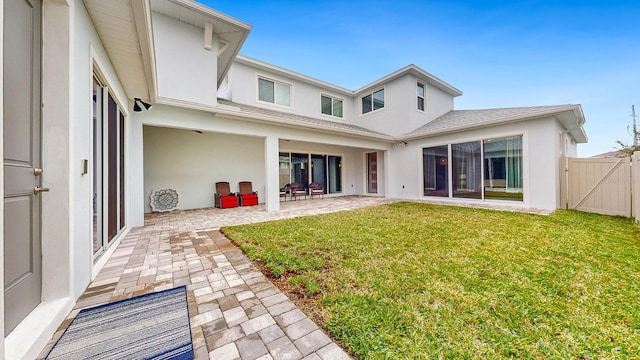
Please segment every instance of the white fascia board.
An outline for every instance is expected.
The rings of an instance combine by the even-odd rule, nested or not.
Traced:
[[[361,88],[354,91],[320,80],[277,66],[243,55],[237,55],[236,62],[256,68],[272,72],[304,82],[316,86],[331,90],[345,96],[355,97],[366,90],[379,87],[388,82],[396,79],[406,74],[412,74],[432,85],[437,87],[455,97],[462,95],[462,91],[448,84],[442,80],[412,64],[401,69]]]
[[[151,16],[151,8],[149,0],[144,0],[140,1],[132,1],[132,8],[134,16],[137,34],[140,46],[141,54],[145,71],[145,75],[147,82],[148,100],[152,102],[156,102],[157,92],[157,78],[155,56],[155,52]]]
[[[557,119],[565,129],[565,132],[569,133],[572,136],[576,143],[588,143],[588,138],[584,126],[586,121],[582,109],[580,105],[574,105],[571,110],[564,113],[558,115]]]
[[[558,106],[553,109],[531,114],[503,118],[476,124],[466,124],[449,128],[426,132],[419,134],[407,136],[401,136],[397,138],[400,140],[414,140],[439,135],[443,135],[458,132],[478,129],[517,122],[533,120],[548,117],[555,117],[560,123],[574,138],[579,143],[586,143],[586,135],[582,126],[584,123],[584,117],[580,118],[575,116],[571,116],[576,110],[582,113],[581,107],[577,105]],[[580,138],[580,133],[584,134],[584,139]],[[563,116],[565,114],[569,114],[569,117]]]
[[[354,92],[345,88],[314,78],[280,67],[243,55],[238,55],[235,61],[248,66],[273,73],[315,86],[317,86],[327,90],[330,90],[344,96],[352,97],[354,96]]]
[[[240,20],[218,11],[192,0],[169,0],[172,2],[183,7],[191,10],[211,18],[228,23],[230,25],[241,28],[249,32],[253,26]]]

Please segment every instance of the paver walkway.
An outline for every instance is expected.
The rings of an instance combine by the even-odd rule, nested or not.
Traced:
[[[266,212],[263,206],[229,209],[205,209],[149,214],[145,215],[145,226],[131,230],[87,289],[39,357],[45,357],[81,309],[183,285],[187,286],[192,335],[196,359],[349,359],[348,355],[266,278],[248,259],[243,252],[217,230],[221,226],[256,222],[351,209],[390,202],[389,199],[370,197],[342,197],[297,201],[281,202],[281,212],[275,213]]]

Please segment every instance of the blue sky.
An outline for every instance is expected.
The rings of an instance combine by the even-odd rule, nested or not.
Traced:
[[[252,25],[253,29],[240,53],[245,55],[350,89],[354,90],[412,63],[463,91],[455,102],[455,109],[471,109],[562,104],[581,104],[587,121],[585,127],[590,142],[579,146],[579,156],[589,156],[613,150],[616,139],[631,143],[632,139],[626,128],[632,124],[631,105],[635,104],[640,115],[640,1],[404,1],[247,1],[243,0],[225,1],[200,0],[206,5]]]

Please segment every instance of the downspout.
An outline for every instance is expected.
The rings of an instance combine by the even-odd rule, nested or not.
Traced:
[[[578,120],[577,126],[563,131],[561,133],[563,137],[562,140],[562,156],[565,162],[563,167],[564,171],[564,175],[563,179],[565,184],[564,189],[565,187],[565,195],[564,204],[561,204],[564,209],[568,209],[569,201],[569,192],[568,165],[569,161],[566,152],[566,141],[565,136],[572,131],[582,128],[585,123],[583,116],[582,120]]]

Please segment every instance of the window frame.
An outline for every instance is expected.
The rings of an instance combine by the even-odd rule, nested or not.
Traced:
[[[463,199],[474,201],[506,202],[513,203],[528,204],[527,194],[528,184],[526,164],[529,160],[526,149],[527,139],[527,131],[522,132],[509,133],[500,133],[486,136],[452,140],[445,143],[437,143],[420,146],[421,152],[420,177],[420,186],[419,190],[422,198],[438,198],[456,201]],[[507,197],[487,196],[487,190],[485,184],[487,180],[485,167],[486,157],[485,145],[489,142],[497,140],[507,140],[513,138],[520,138],[519,149],[519,158],[518,163],[521,168],[517,170],[520,186],[512,189],[520,189],[514,193],[521,193],[520,197]],[[454,151],[453,146],[473,142],[480,142],[480,169],[481,197],[474,199],[466,198],[454,195],[453,166],[454,168]],[[448,146],[447,165],[448,163],[448,195],[442,197],[424,194],[425,189],[424,187],[426,171],[425,166],[424,150],[439,147],[441,146]]]
[[[360,115],[367,115],[376,112],[384,110],[386,107],[386,94],[385,87],[381,87],[374,90],[370,91],[359,97],[360,101]],[[375,107],[375,103],[373,95],[381,91],[383,92],[382,106],[376,109]],[[371,97],[371,110],[364,112],[364,99],[369,96]]]
[[[416,81],[416,109],[419,111],[425,112],[426,106],[426,82],[425,82],[418,79]],[[419,88],[422,87],[422,93],[423,91],[422,97],[419,93]],[[422,100],[422,109],[420,106],[420,100]]]
[[[275,79],[271,77],[260,75],[256,75],[256,102],[258,103],[271,105],[276,106],[283,108],[293,108],[293,93],[294,88],[293,84],[280,80]],[[273,83],[273,102],[267,101],[261,99],[260,86],[260,82],[261,80]],[[289,87],[288,105],[278,103],[278,86],[276,85],[281,85]]]
[[[96,193],[96,197],[91,196],[92,206],[92,225],[96,227],[91,236],[93,267],[97,266],[104,256],[121,237],[128,227],[128,200],[126,199],[129,155],[127,151],[127,124],[129,120],[129,115],[107,78],[101,70],[100,65],[93,59],[91,93],[97,106],[92,105],[91,136],[91,150],[89,172],[91,179],[92,193]]]
[[[325,93],[321,93],[320,100],[320,106],[321,114],[327,116],[331,116],[331,117],[343,119],[344,117],[345,107],[345,103],[344,99],[329,95]],[[323,98],[327,98],[331,100],[331,114],[326,114],[323,110],[322,102]],[[342,112],[340,116],[336,115],[335,114],[335,102],[336,102],[339,101],[342,105]]]

